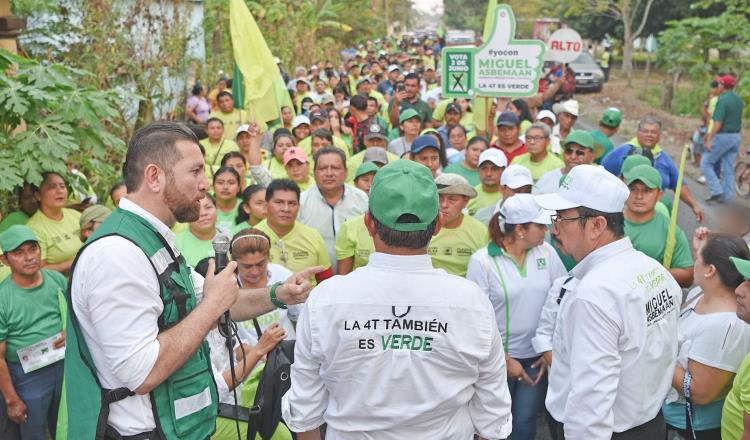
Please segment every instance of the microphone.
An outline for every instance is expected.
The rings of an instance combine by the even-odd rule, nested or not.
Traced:
[[[212,244],[215,255],[215,274],[217,274],[227,267],[228,261],[228,254],[231,243],[229,237],[222,233],[215,234]],[[219,320],[219,331],[226,337],[231,337],[230,326],[230,313],[228,309]]]

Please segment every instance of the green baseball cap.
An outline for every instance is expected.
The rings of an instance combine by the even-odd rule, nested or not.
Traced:
[[[402,111],[399,116],[399,122],[400,124],[404,122],[409,119],[416,117],[420,118],[421,122],[421,118],[418,112],[412,108],[407,108]]]
[[[637,154],[633,154],[626,157],[621,167],[621,175],[623,176],[631,170],[637,166],[642,165],[652,166],[652,162],[645,156]]]
[[[644,165],[638,165],[634,167],[626,173],[624,174],[626,182],[629,185],[636,181],[640,181],[649,188],[654,189],[661,189],[662,181],[662,177],[658,170],[652,166],[643,164]]]
[[[588,132],[581,130],[572,130],[564,141],[562,145],[566,146],[571,143],[574,143],[586,148],[593,150],[595,148],[593,147],[594,141],[592,135]]]
[[[1,234],[0,235],[0,248],[5,252],[10,252],[15,250],[24,243],[30,241],[38,242],[38,239],[32,230],[28,227],[24,225],[13,225]]]
[[[607,127],[613,128],[617,127],[621,124],[622,120],[622,112],[618,109],[614,107],[610,107],[604,111],[600,120],[601,124]]]
[[[373,217],[385,226],[394,230],[404,232],[425,231],[438,215],[439,209],[439,201],[437,188],[430,170],[425,166],[413,161],[405,160],[391,162],[379,170],[376,175],[370,190],[369,203],[369,210]],[[416,217],[418,221],[411,223],[397,222],[403,214],[410,214]]]
[[[355,180],[361,176],[368,173],[373,172],[377,173],[379,169],[377,165],[373,162],[365,162],[356,169],[354,180]]]
[[[750,280],[750,260],[741,259],[736,257],[730,257],[730,259],[733,263],[738,271],[745,279]]]

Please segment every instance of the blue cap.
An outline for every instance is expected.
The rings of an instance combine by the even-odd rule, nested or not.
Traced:
[[[499,115],[497,119],[496,126],[520,126],[520,121],[518,117],[515,113],[508,111],[504,111]]]
[[[440,149],[439,145],[436,139],[431,135],[423,135],[414,139],[411,145],[411,153],[414,154],[418,153],[426,148],[434,148],[439,151]]]

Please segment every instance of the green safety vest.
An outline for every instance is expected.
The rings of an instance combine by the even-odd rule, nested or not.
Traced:
[[[208,344],[204,341],[200,348],[176,372],[149,393],[157,431],[161,439],[186,439],[204,440],[213,434],[218,413],[218,395],[212,372]],[[196,298],[189,267],[182,256],[175,256],[162,236],[145,219],[128,211],[117,209],[99,227],[78,254],[71,270],[71,281],[78,258],[86,247],[98,239],[114,235],[123,237],[138,246],[150,260],[159,281],[160,294],[164,307],[158,321],[159,332],[164,331],[179,322],[196,307]],[[106,430],[110,404],[133,395],[132,391],[126,388],[103,389],[97,375],[96,369],[73,308],[70,283],[67,290],[68,308],[67,325],[68,329],[65,362],[65,384],[67,396],[68,425],[68,439],[102,439]]]

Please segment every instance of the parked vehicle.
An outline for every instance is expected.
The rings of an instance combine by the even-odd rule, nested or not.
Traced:
[[[604,82],[604,74],[602,70],[594,59],[589,53],[584,51],[573,62],[569,64],[575,74],[576,80],[576,92],[586,91],[601,92]]]

